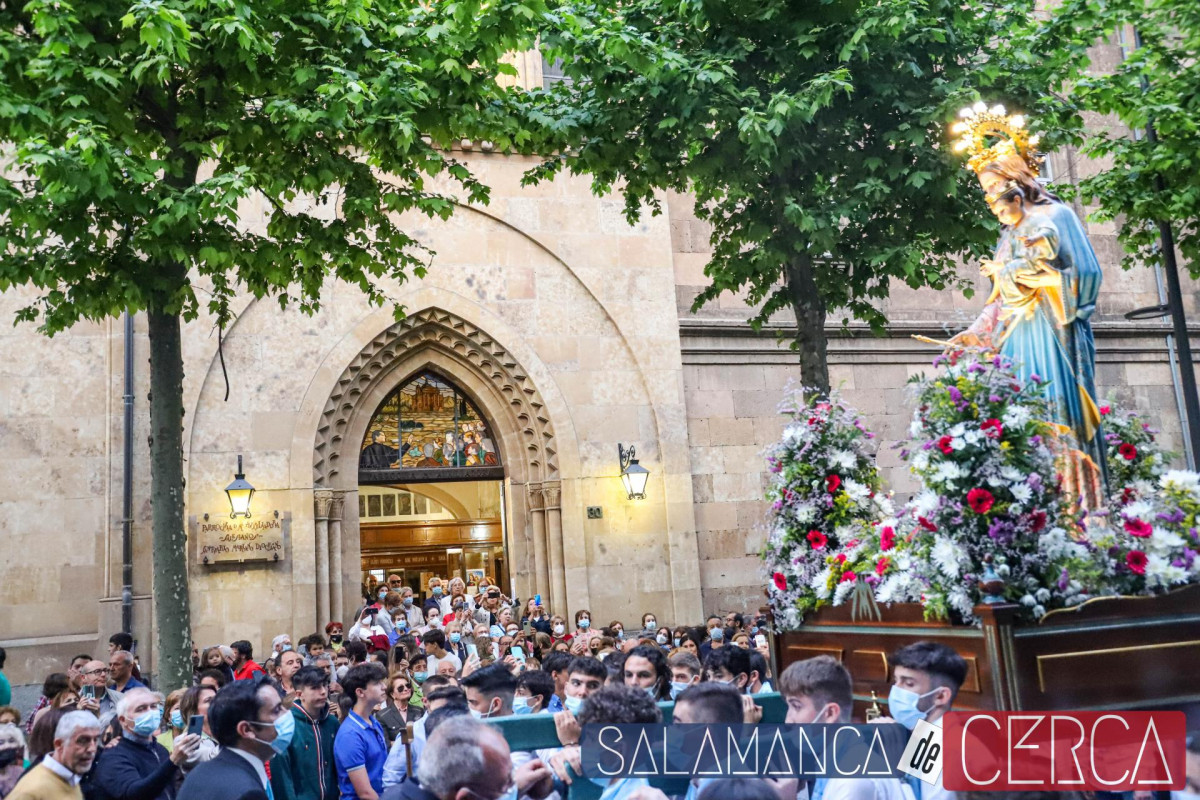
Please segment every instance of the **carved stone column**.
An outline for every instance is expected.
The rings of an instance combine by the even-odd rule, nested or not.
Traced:
[[[344,579],[343,564],[342,519],[344,503],[344,493],[338,492],[333,494],[330,504],[329,519],[329,535],[331,602],[331,620],[345,623],[344,615],[343,586]]]
[[[529,500],[528,504],[532,533],[534,557],[534,574],[532,578],[533,590],[529,596],[543,592],[549,596],[550,591],[544,495],[539,484],[531,484],[527,486]],[[553,597],[548,597],[546,607],[552,608]]]
[[[331,620],[329,554],[329,515],[334,495],[333,491],[326,489],[315,489],[314,494],[315,517],[316,597],[316,606],[317,628],[323,630],[324,625]]]
[[[554,606],[560,614],[566,614],[568,609],[567,601],[564,548],[562,526],[561,497],[561,481],[543,482],[542,487],[546,519],[546,529],[547,549],[549,553],[549,586]]]

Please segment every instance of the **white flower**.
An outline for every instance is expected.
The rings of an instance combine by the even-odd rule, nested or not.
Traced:
[[[853,453],[843,450],[838,450],[830,453],[829,458],[830,464],[844,470],[851,470],[855,467],[857,459]]]
[[[977,430],[970,430],[963,437],[967,444],[976,444],[983,439],[983,434]]]
[[[1168,470],[1160,479],[1160,485],[1164,488],[1174,488],[1196,494],[1200,493],[1200,474],[1185,470]]]
[[[962,437],[966,432],[966,424],[961,422],[950,428],[949,435],[952,437]]]
[[[921,422],[917,419],[915,419],[911,422],[909,432],[911,438],[917,438],[921,436],[922,430]]]
[[[1015,468],[1009,465],[1006,465],[1001,468],[1000,474],[1003,479],[1009,482],[1020,482],[1024,481],[1026,476],[1021,472]]]
[[[842,487],[850,499],[856,503],[860,503],[868,498],[871,490],[865,485],[848,478],[842,482]]]
[[[1035,597],[1039,603],[1044,603],[1049,601],[1051,597],[1051,593],[1047,588],[1043,587],[1036,590]]]
[[[1002,416],[1002,422],[1007,427],[1021,427],[1030,419],[1031,413],[1028,407],[1020,404],[1013,404],[1006,409]]]
[[[828,586],[828,582],[830,575],[830,568],[827,566],[811,579],[810,585],[819,599],[828,599],[830,596],[830,591]]]
[[[815,507],[811,504],[807,503],[803,503],[796,506],[793,510],[793,516],[798,523],[803,524],[807,524],[814,518],[816,511]]]
[[[970,473],[957,463],[947,461],[939,464],[937,468],[931,476],[931,481],[937,481],[952,482],[958,479],[967,477]]]
[[[938,536],[931,551],[931,558],[943,574],[951,578],[958,578],[962,567],[960,562],[965,554],[955,542],[943,536]]]
[[[960,451],[964,449],[967,443],[964,438],[960,437],[953,437],[950,443],[951,448],[956,451]]]
[[[1152,518],[1154,511],[1154,507],[1148,502],[1144,500],[1140,500],[1129,504],[1123,509],[1122,514],[1126,519],[1143,519]]]
[[[1032,491],[1028,485],[1024,483],[1016,483],[1011,486],[1010,489],[1015,499],[1020,503],[1024,504],[1029,502],[1032,497]]]
[[[928,452],[921,450],[912,456],[911,465],[914,470],[922,471],[928,468],[930,458]]]
[[[853,589],[856,583],[849,581],[838,584],[835,590],[832,602],[833,605],[841,605]]]
[[[1149,539],[1150,547],[1158,551],[1167,550],[1183,546],[1185,542],[1183,538],[1176,534],[1161,527],[1155,526]]]
[[[1040,604],[1033,606],[1032,613],[1037,620],[1046,615],[1046,610],[1044,606]]]
[[[940,496],[935,492],[927,488],[924,489],[911,501],[913,509],[917,515],[929,517],[936,510],[940,502]]]
[[[1032,607],[1036,605],[1036,601],[1034,597],[1030,594],[1026,594],[1020,598],[1020,603],[1028,607]]]

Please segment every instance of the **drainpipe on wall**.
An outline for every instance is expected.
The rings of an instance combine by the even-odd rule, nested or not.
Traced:
[[[133,320],[131,312],[127,308],[124,319],[124,362],[123,429],[122,566],[122,613],[121,630],[132,636],[133,584],[132,514],[133,496],[132,470],[133,460],[133,389],[134,385]]]

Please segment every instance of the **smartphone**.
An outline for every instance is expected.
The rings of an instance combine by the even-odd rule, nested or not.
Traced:
[[[189,717],[186,733],[190,735],[193,734],[198,736],[202,734],[205,718],[203,715],[193,715]]]
[[[518,662],[526,662],[526,657],[523,650],[520,646],[513,646],[509,648],[511,654]]]
[[[531,624],[527,618],[523,624],[523,630],[527,637],[528,636],[532,635],[532,628]]]
[[[469,657],[478,657],[478,649],[476,643],[467,643],[466,647],[467,651]]]
[[[535,606],[542,606],[542,597],[540,593],[535,596],[534,600],[535,602]]]
[[[95,699],[95,687],[88,685],[81,686],[80,695],[80,699]]]
[[[766,636],[762,634],[758,634],[756,637],[756,643],[758,647],[762,647],[767,645],[767,640]]]

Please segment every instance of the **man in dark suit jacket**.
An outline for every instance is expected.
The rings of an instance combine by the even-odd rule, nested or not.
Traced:
[[[234,682],[222,688],[212,702],[208,714],[209,728],[222,749],[216,757],[192,770],[184,781],[177,800],[269,800],[269,784],[264,764],[290,743],[294,727],[292,715],[283,708],[279,692],[265,675],[257,675],[252,679]]]

